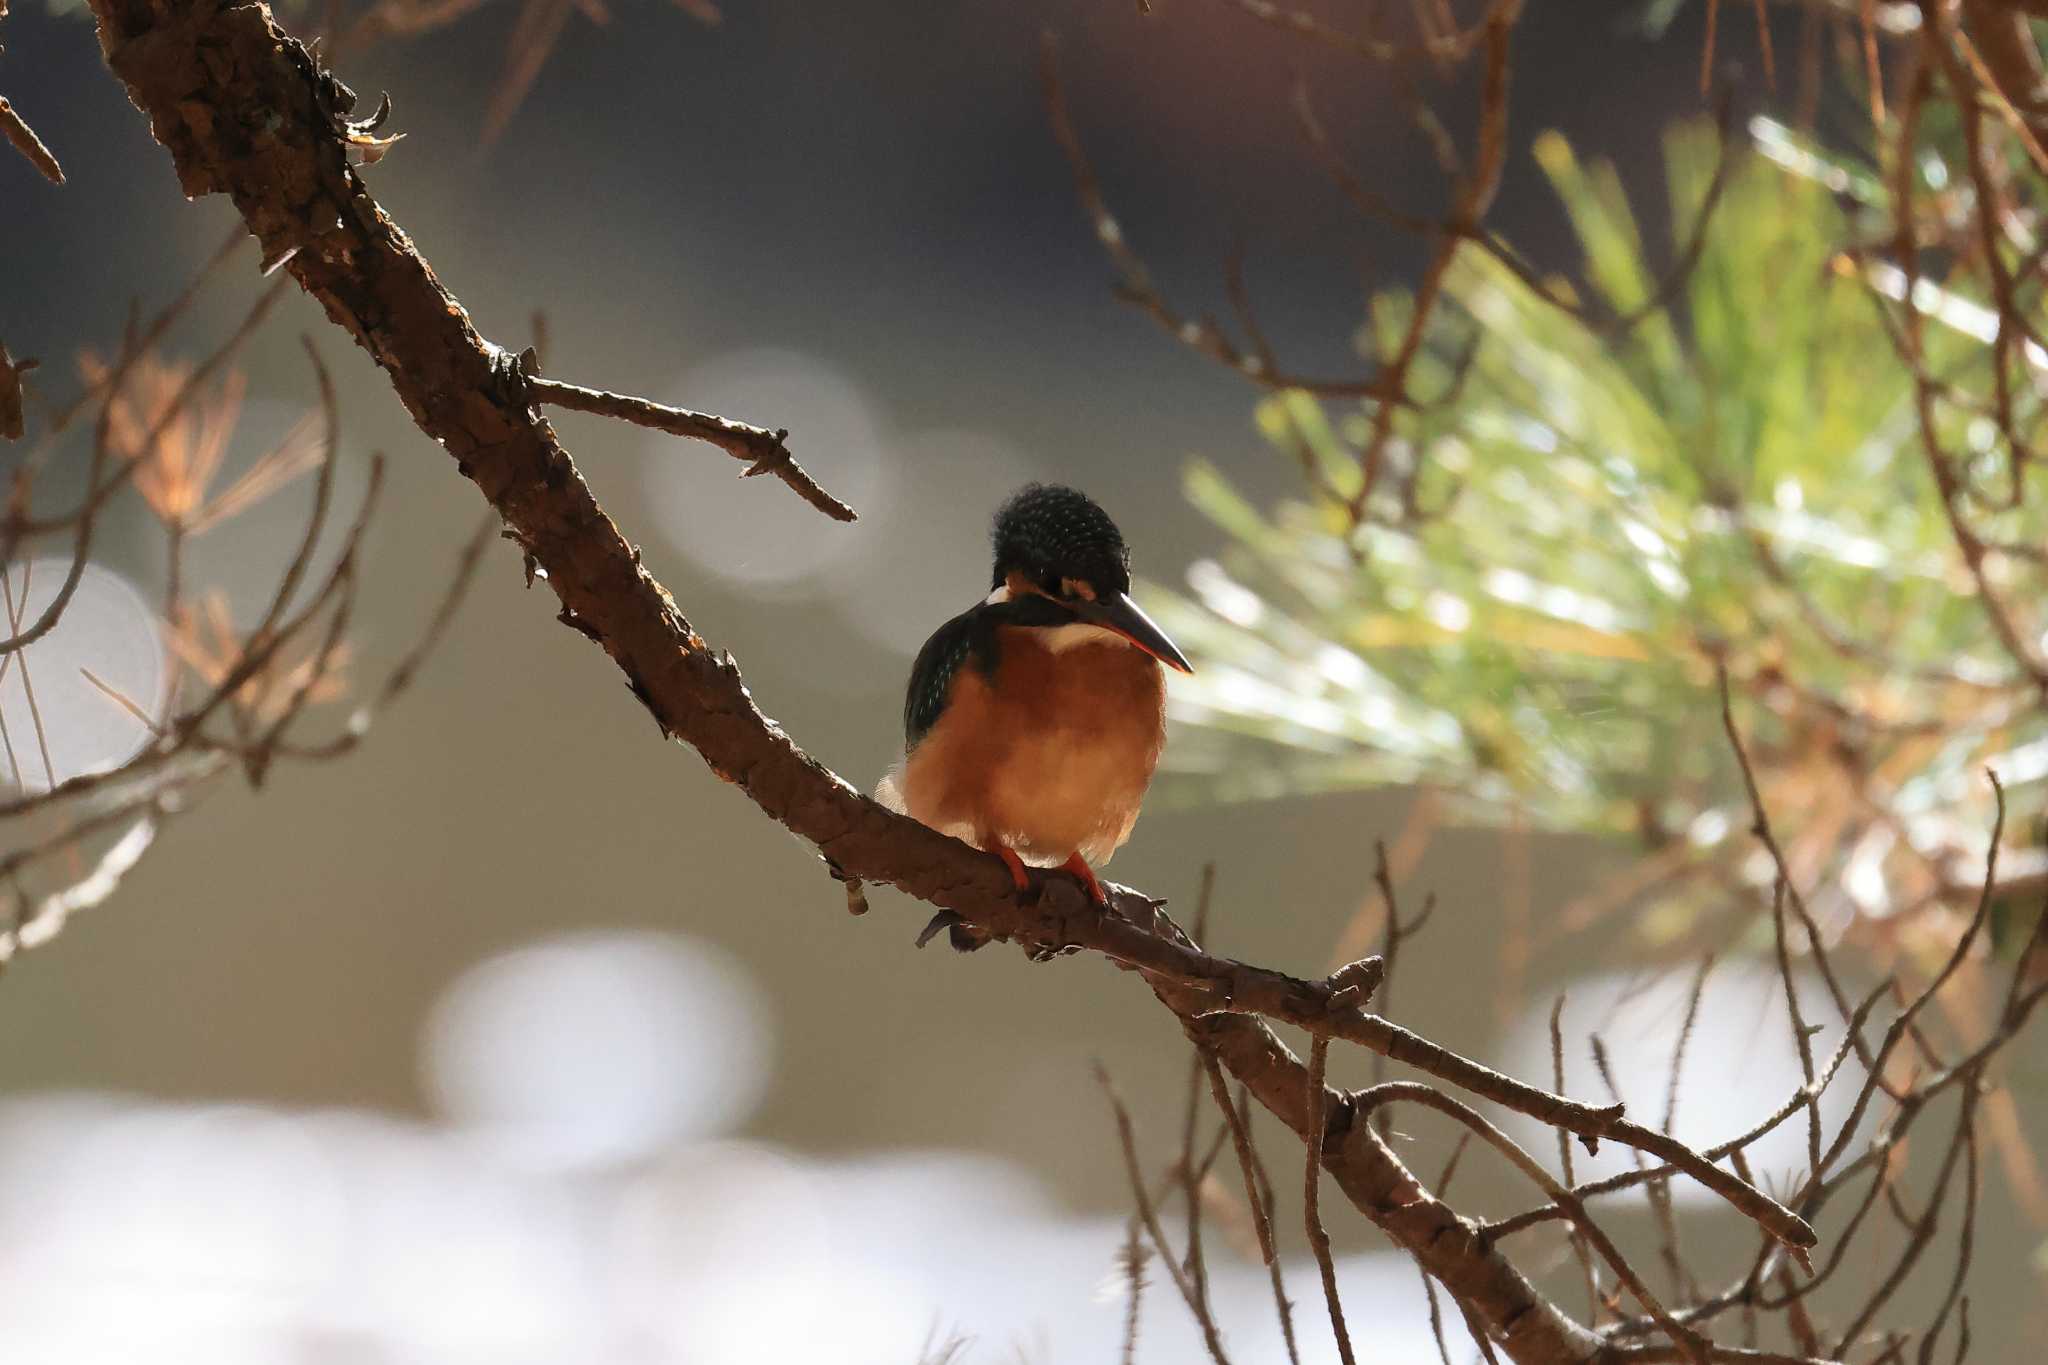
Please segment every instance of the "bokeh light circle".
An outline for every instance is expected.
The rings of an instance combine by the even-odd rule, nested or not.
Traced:
[[[731,1131],[749,1116],[764,1091],[772,1054],[768,1007],[744,969],[715,946],[679,935],[645,932],[598,932],[558,937],[513,950],[475,965],[450,987],[428,1020],[423,1062],[429,1089],[449,1117],[515,1161],[574,1166],[609,1163],[647,1155],[669,1143]]]
[[[76,776],[117,767],[150,739],[150,730],[129,706],[158,721],[164,712],[168,670],[158,618],[126,578],[98,564],[88,563],[58,621],[48,633],[14,653],[0,675],[0,723],[7,744],[0,748],[0,783],[36,792]],[[68,559],[49,557],[6,565],[6,589],[12,594],[14,614],[26,629],[59,595],[71,565]]]
[[[649,513],[663,536],[705,573],[753,591],[804,596],[815,579],[853,552],[856,542],[852,528],[829,520],[771,477],[741,478],[742,467],[717,451],[650,432],[639,467]],[[760,349],[720,356],[686,373],[665,396],[681,406],[789,430],[789,444],[799,462],[828,490],[864,515],[880,504],[890,485],[879,423],[869,401],[849,378],[815,359],[792,351]]]

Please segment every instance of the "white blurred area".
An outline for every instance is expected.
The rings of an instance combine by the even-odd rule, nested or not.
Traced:
[[[765,496],[759,481],[742,479],[736,462],[706,478],[705,461],[725,457],[660,433],[649,433],[639,464],[648,514],[665,538],[703,573],[760,596],[801,597],[857,548],[853,530],[828,521],[793,495]],[[862,510],[881,505],[891,490],[880,420],[867,396],[847,377],[820,361],[792,351],[761,349],[721,355],[687,372],[666,395],[680,406],[754,421],[770,413],[791,431],[790,446],[799,461],[839,498]]]
[[[79,775],[114,768],[138,751],[149,738],[149,729],[125,702],[153,718],[163,715],[167,682],[165,649],[157,617],[133,585],[115,571],[88,562],[63,613],[49,632],[0,662],[0,790],[12,785],[35,793]],[[11,602],[0,620],[0,635],[11,619],[27,630],[59,595],[72,565],[69,558],[47,557],[7,564],[1,585]]]
[[[1775,970],[1762,962],[1746,959],[1719,964],[1707,978],[1684,1054],[1673,1134],[1694,1149],[1706,1149],[1740,1136],[1780,1110],[1805,1082],[1790,1028],[1784,984]],[[1663,1126],[1668,1084],[1696,972],[1679,968],[1652,974],[1615,972],[1585,976],[1570,983],[1560,1020],[1565,1094],[1593,1103],[1608,1103],[1609,1092],[1593,1061],[1590,1038],[1598,1034],[1632,1118],[1653,1128]],[[1803,1108],[1747,1149],[1748,1160],[1768,1188],[1783,1189],[1805,1176],[1808,1158],[1806,1117]],[[1547,1083],[1552,1074],[1548,1006],[1532,1006],[1507,1034],[1499,1064],[1508,1074]],[[1817,974],[1795,969],[1794,978],[1805,1023],[1818,1026],[1811,1043],[1816,1069],[1826,1068],[1845,1032]],[[1865,1074],[1851,1055],[1819,1102],[1824,1134],[1833,1134],[1846,1119]],[[1607,1141],[1593,1157],[1574,1146],[1575,1174],[1580,1181],[1604,1178],[1634,1168],[1629,1148]],[[1556,1132],[1523,1115],[1505,1112],[1502,1125],[1539,1159],[1556,1168]],[[1719,1198],[1692,1180],[1671,1183],[1672,1200],[1681,1205],[1713,1205]],[[1610,1198],[1640,1202],[1648,1196],[1638,1187]]]
[[[653,524],[702,573],[754,594],[829,602],[845,626],[884,649],[909,658],[938,625],[976,603],[987,591],[990,522],[1001,499],[1041,474],[1027,455],[998,436],[971,430],[899,431],[853,379],[819,359],[788,350],[748,350],[718,357],[684,374],[667,395],[683,406],[742,415],[772,412],[791,429],[790,448],[821,483],[860,509],[860,521],[848,525],[826,522],[810,507],[789,496],[762,497],[756,484],[734,477],[705,479],[701,452],[684,456],[668,436],[653,436],[638,467]]]
[[[492,958],[469,971],[445,994],[429,1021],[422,1059],[430,1092],[460,1129],[508,1160],[538,1166],[583,1167],[640,1157],[679,1140],[703,1138],[743,1126],[761,1097],[773,1056],[767,1007],[741,967],[710,945],[662,934],[591,933],[553,939]]]
[[[422,1061],[447,1112],[433,1121],[243,1105],[172,1105],[111,1096],[31,1095],[0,1105],[0,1357],[10,1365],[667,1365],[913,1365],[936,1343],[967,1337],[961,1362],[1115,1360],[1127,1305],[1118,1266],[1122,1219],[1073,1217],[1036,1181],[996,1160],[947,1151],[897,1151],[837,1159],[801,1155],[737,1136],[772,1066],[768,1008],[755,986],[719,951],[677,934],[583,934],[526,946],[479,964],[452,986],[428,1030]],[[1347,1311],[1381,1363],[1435,1361],[1414,1265],[1384,1253],[1339,1261]],[[1235,1360],[1257,1365],[1285,1360],[1263,1267],[1221,1244],[1210,1249],[1214,1301]],[[1202,1354],[1195,1327],[1157,1264],[1150,1267],[1140,1359],[1173,1362]],[[1312,1264],[1286,1265],[1304,1362],[1335,1361]],[[1072,1158],[1110,1162],[1114,1150],[1090,1140]],[[1463,1331],[1446,1327],[1454,1353],[1470,1356]]]

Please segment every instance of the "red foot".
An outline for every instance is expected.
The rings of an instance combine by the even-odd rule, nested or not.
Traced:
[[[1070,872],[1080,880],[1092,900],[1100,906],[1108,907],[1108,899],[1096,876],[1077,851],[1063,865],[1063,870]]]
[[[995,850],[1001,857],[1009,869],[1017,890],[1021,892],[1029,889],[1031,884],[1025,868],[1020,858],[1015,851],[1006,846],[998,845]]]

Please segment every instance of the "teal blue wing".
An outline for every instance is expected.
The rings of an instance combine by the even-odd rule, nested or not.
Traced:
[[[979,604],[944,624],[925,642],[913,665],[904,708],[906,752],[915,747],[941,716],[950,698],[952,688],[962,667],[973,666],[985,675],[993,674],[997,662],[999,626],[1050,627],[1071,623],[1076,619],[1068,609],[1041,595],[1031,594],[1018,600]]]
[[[994,643],[993,622],[987,619],[982,608],[978,606],[940,626],[921,648],[912,667],[904,707],[905,750],[914,749],[943,713],[960,670],[973,663],[985,669],[993,666]]]

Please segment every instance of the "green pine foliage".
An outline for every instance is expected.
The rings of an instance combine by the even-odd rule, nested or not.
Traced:
[[[1910,847],[1924,860],[1981,852],[1989,825],[1988,763],[2016,790],[2048,776],[2048,725],[1989,626],[1956,550],[1920,437],[1914,382],[1884,325],[1900,284],[1843,253],[1884,204],[1875,175],[1829,161],[1775,123],[1756,121],[1753,150],[1732,170],[1696,264],[1666,308],[1652,307],[1663,281],[1612,167],[1583,165],[1558,135],[1539,138],[1535,153],[1578,233],[1591,308],[1559,307],[1564,282],[1528,283],[1498,258],[1469,246],[1459,252],[1414,390],[1447,402],[1398,412],[1386,486],[1413,482],[1409,512],[1384,488],[1358,527],[1347,514],[1373,412],[1282,393],[1259,405],[1259,430],[1315,491],[1268,508],[1254,506],[1209,462],[1188,468],[1185,492],[1226,538],[1220,557],[1193,566],[1184,593],[1153,589],[1148,604],[1198,665],[1175,699],[1182,732],[1169,751],[1179,796],[1230,799],[1419,782],[1449,792],[1471,820],[1519,813],[1543,827],[1693,843],[1703,854],[1747,845],[1748,808],[1721,722],[1715,665],[1724,662],[1770,798],[1811,809],[1839,789],[1859,808],[1828,822],[1830,858],[1887,860]],[[1711,128],[1688,124],[1666,138],[1673,235],[1690,234],[1714,174],[1718,142]],[[1982,354],[1983,309],[1927,283],[1919,292],[1932,371]],[[1988,486],[2007,474],[1990,421],[1937,401],[1943,441],[1974,453]],[[1977,522],[1985,534],[2042,544],[2039,500]],[[1379,299],[1370,324],[1382,338],[1397,334],[1410,300]],[[1468,373],[1456,376],[1457,357],[1476,338]],[[1654,254],[1676,262],[1683,240]]]

